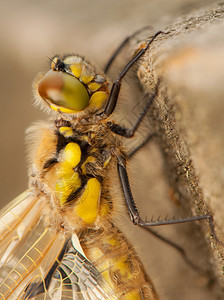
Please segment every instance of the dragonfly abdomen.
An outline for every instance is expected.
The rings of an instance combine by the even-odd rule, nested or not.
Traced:
[[[154,288],[141,263],[135,251],[121,232],[115,225],[111,223],[99,230],[88,230],[87,234],[84,233],[80,240],[83,249],[87,257],[99,271],[104,278],[110,285],[118,298],[122,300],[129,299],[135,300],[146,299],[158,299]]]

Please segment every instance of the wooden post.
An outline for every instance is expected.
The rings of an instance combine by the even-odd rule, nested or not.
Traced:
[[[185,216],[209,213],[213,215],[216,232],[220,240],[224,243],[224,8],[223,4],[209,11],[200,11],[188,19],[162,30],[170,33],[158,37],[147,52],[138,68],[138,76],[143,87],[146,92],[152,92],[158,79],[160,79],[160,93],[153,105],[151,112],[151,124],[156,136],[155,140],[161,150],[164,161],[165,174],[173,193],[174,198],[181,208],[177,208],[177,212],[183,211]],[[195,259],[202,268],[207,271],[216,283],[216,287],[220,286],[224,287],[223,265],[224,255],[224,247],[212,240],[208,224],[204,221],[192,224],[191,229],[188,233],[188,240],[195,253]],[[214,295],[221,293],[219,287],[214,290]],[[198,223],[203,228],[199,228]]]

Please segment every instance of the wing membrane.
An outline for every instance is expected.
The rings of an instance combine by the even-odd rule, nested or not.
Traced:
[[[18,242],[20,238],[19,236],[23,234],[21,231],[21,227],[19,226],[26,216],[27,216],[34,205],[35,204],[31,197],[29,197],[29,193],[26,191],[19,196],[6,207],[0,212],[1,216],[0,221],[0,260],[5,252],[6,248],[12,243]],[[0,266],[4,262],[1,259]],[[10,206],[9,208],[7,207]]]
[[[52,281],[52,290],[50,286],[49,290],[53,296],[56,292],[58,298],[60,291],[60,297],[57,299],[83,299],[87,300],[92,299],[116,299],[115,295],[110,287],[105,281],[97,269],[92,265],[90,261],[79,252],[76,249],[72,244],[68,251],[65,255],[59,266],[54,274]],[[53,287],[60,285],[60,289],[54,291]]]
[[[59,251],[64,242],[64,238],[52,232],[46,225],[43,213],[43,200],[32,197],[28,192],[24,193],[13,203],[12,208],[6,209],[0,219],[1,229],[1,254],[0,283],[0,296],[4,299],[18,299],[18,295],[26,286],[31,278],[38,276],[43,277],[47,269],[51,265],[53,260],[57,257]],[[49,257],[49,251],[51,255]]]
[[[43,213],[44,203],[41,199],[33,197],[29,192],[24,192],[12,202],[10,206],[3,210],[0,219],[0,299],[34,299],[38,300],[43,299],[80,299],[84,300],[97,299],[116,299],[112,290],[98,271],[85,256],[77,237],[74,233],[69,235],[52,229]]]

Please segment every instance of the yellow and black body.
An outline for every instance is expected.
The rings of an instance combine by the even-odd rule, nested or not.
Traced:
[[[30,153],[29,189],[18,197],[1,212],[0,223],[0,299],[119,299],[123,300],[158,299],[153,286],[132,246],[114,223],[114,208],[116,204],[112,196],[113,182],[118,160],[126,161],[125,150],[113,124],[108,118],[116,104],[108,105],[112,98],[118,96],[121,80],[115,83],[116,89],[114,94],[104,74],[96,74],[95,69],[80,56],[64,56],[51,59],[51,69],[45,74],[39,74],[34,86],[37,102],[50,111],[54,118],[53,122],[36,124],[28,130]]]

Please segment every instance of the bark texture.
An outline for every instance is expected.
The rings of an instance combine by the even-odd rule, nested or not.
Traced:
[[[224,164],[224,119],[223,115],[224,109],[224,58],[223,54],[224,44],[224,7],[220,5],[207,11],[203,10],[198,12],[181,22],[165,29],[168,34],[159,36],[147,52],[139,67],[138,76],[143,87],[146,92],[153,92],[156,83],[160,80],[159,95],[155,101],[151,113],[151,124],[156,134],[155,140],[162,154],[164,163],[164,173],[172,192],[172,198],[175,202],[178,211],[182,210],[185,216],[191,213],[195,215],[200,214],[212,214],[214,218],[215,230],[220,240],[224,243],[224,174],[223,170]],[[223,266],[224,252],[223,245],[216,243],[211,237],[208,224],[204,221],[199,224],[192,223],[186,233],[195,255],[194,260],[206,271],[212,282],[214,299],[222,299],[223,295],[221,290],[224,286]]]

